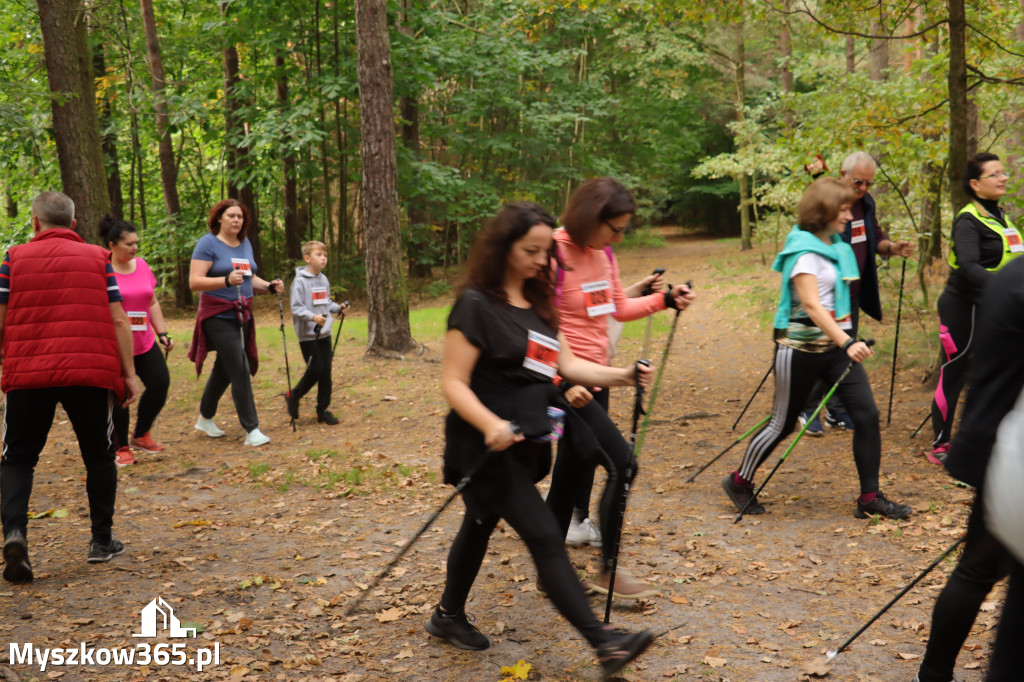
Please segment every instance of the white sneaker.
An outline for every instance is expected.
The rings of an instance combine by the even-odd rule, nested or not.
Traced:
[[[224,431],[217,427],[213,420],[204,418],[200,415],[194,427],[195,429],[200,431],[213,438],[221,437],[225,435]]]
[[[574,513],[566,538],[566,544],[572,546],[579,546],[584,544],[588,544],[593,547],[598,548],[602,547],[602,536],[600,530],[591,523],[589,518],[579,521]]]
[[[244,444],[248,446],[257,447],[268,443],[272,440],[258,429],[258,427],[247,433]]]

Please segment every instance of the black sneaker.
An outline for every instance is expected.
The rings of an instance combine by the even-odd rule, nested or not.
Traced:
[[[318,412],[317,417],[317,422],[326,424],[331,426],[336,425],[340,423],[338,419],[328,410],[321,411],[323,412]]]
[[[3,574],[4,579],[10,582],[31,582],[34,577],[30,563],[28,559],[27,541],[23,532],[19,530],[12,530],[6,536],[3,547],[3,555],[5,562]]]
[[[888,500],[882,492],[878,492],[875,498],[871,501],[865,504],[861,503],[858,498],[855,516],[857,518],[864,519],[876,514],[894,519],[904,519],[910,516],[911,510],[909,506],[896,503]]]
[[[602,680],[607,680],[613,677],[624,667],[644,652],[654,639],[653,634],[646,630],[634,633],[616,629],[613,638],[598,647],[597,651],[602,670]]]
[[[123,543],[115,538],[111,538],[110,542],[104,545],[92,540],[89,547],[89,553],[87,561],[90,563],[101,563],[110,561],[115,556],[122,555],[125,551],[125,547]]]
[[[471,624],[464,612],[448,615],[442,615],[440,607],[436,607],[425,627],[426,631],[432,635],[444,639],[459,648],[469,650],[483,650],[489,648],[491,642],[476,627]]]
[[[753,497],[753,486],[741,486],[734,481],[733,474],[729,473],[722,481],[722,486],[728,496],[738,511],[741,511],[747,503],[747,501]],[[765,508],[754,498],[747,507],[745,514],[749,514],[756,515],[765,513]]]
[[[834,415],[826,409],[825,422],[831,427],[839,429],[852,431],[855,427],[852,419],[847,412],[839,412]]]
[[[291,419],[299,419],[298,401],[292,398],[292,391],[287,391],[284,396],[287,411]]]

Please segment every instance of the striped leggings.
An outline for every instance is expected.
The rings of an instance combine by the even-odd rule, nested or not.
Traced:
[[[777,445],[794,430],[798,417],[816,381],[821,379],[830,389],[851,361],[839,347],[824,353],[814,353],[796,350],[777,344],[775,358],[775,396],[772,416],[767,425],[750,440],[738,474],[745,480],[752,481],[758,467],[766,460]],[[878,493],[881,450],[878,409],[875,403],[866,372],[860,363],[856,363],[836,391],[854,424],[853,441],[853,454],[859,477],[861,493]]]

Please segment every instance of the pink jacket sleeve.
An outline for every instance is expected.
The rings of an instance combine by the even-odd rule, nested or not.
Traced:
[[[650,295],[633,298],[626,297],[620,280],[617,260],[613,253],[610,260],[612,292],[617,311],[611,316],[621,322],[625,322],[643,318],[666,308],[663,292],[657,292]]]

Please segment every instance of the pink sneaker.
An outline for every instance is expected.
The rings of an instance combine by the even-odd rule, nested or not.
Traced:
[[[151,454],[155,454],[159,453],[165,449],[163,445],[153,440],[148,430],[146,433],[138,437],[130,437],[130,445]]]
[[[124,446],[116,451],[115,458],[115,463],[118,468],[122,468],[129,465],[138,463],[137,462],[132,453],[130,447]]]
[[[944,466],[944,461],[951,447],[951,443],[947,442],[938,445],[930,452],[925,451],[926,457],[929,462],[936,465]]]

